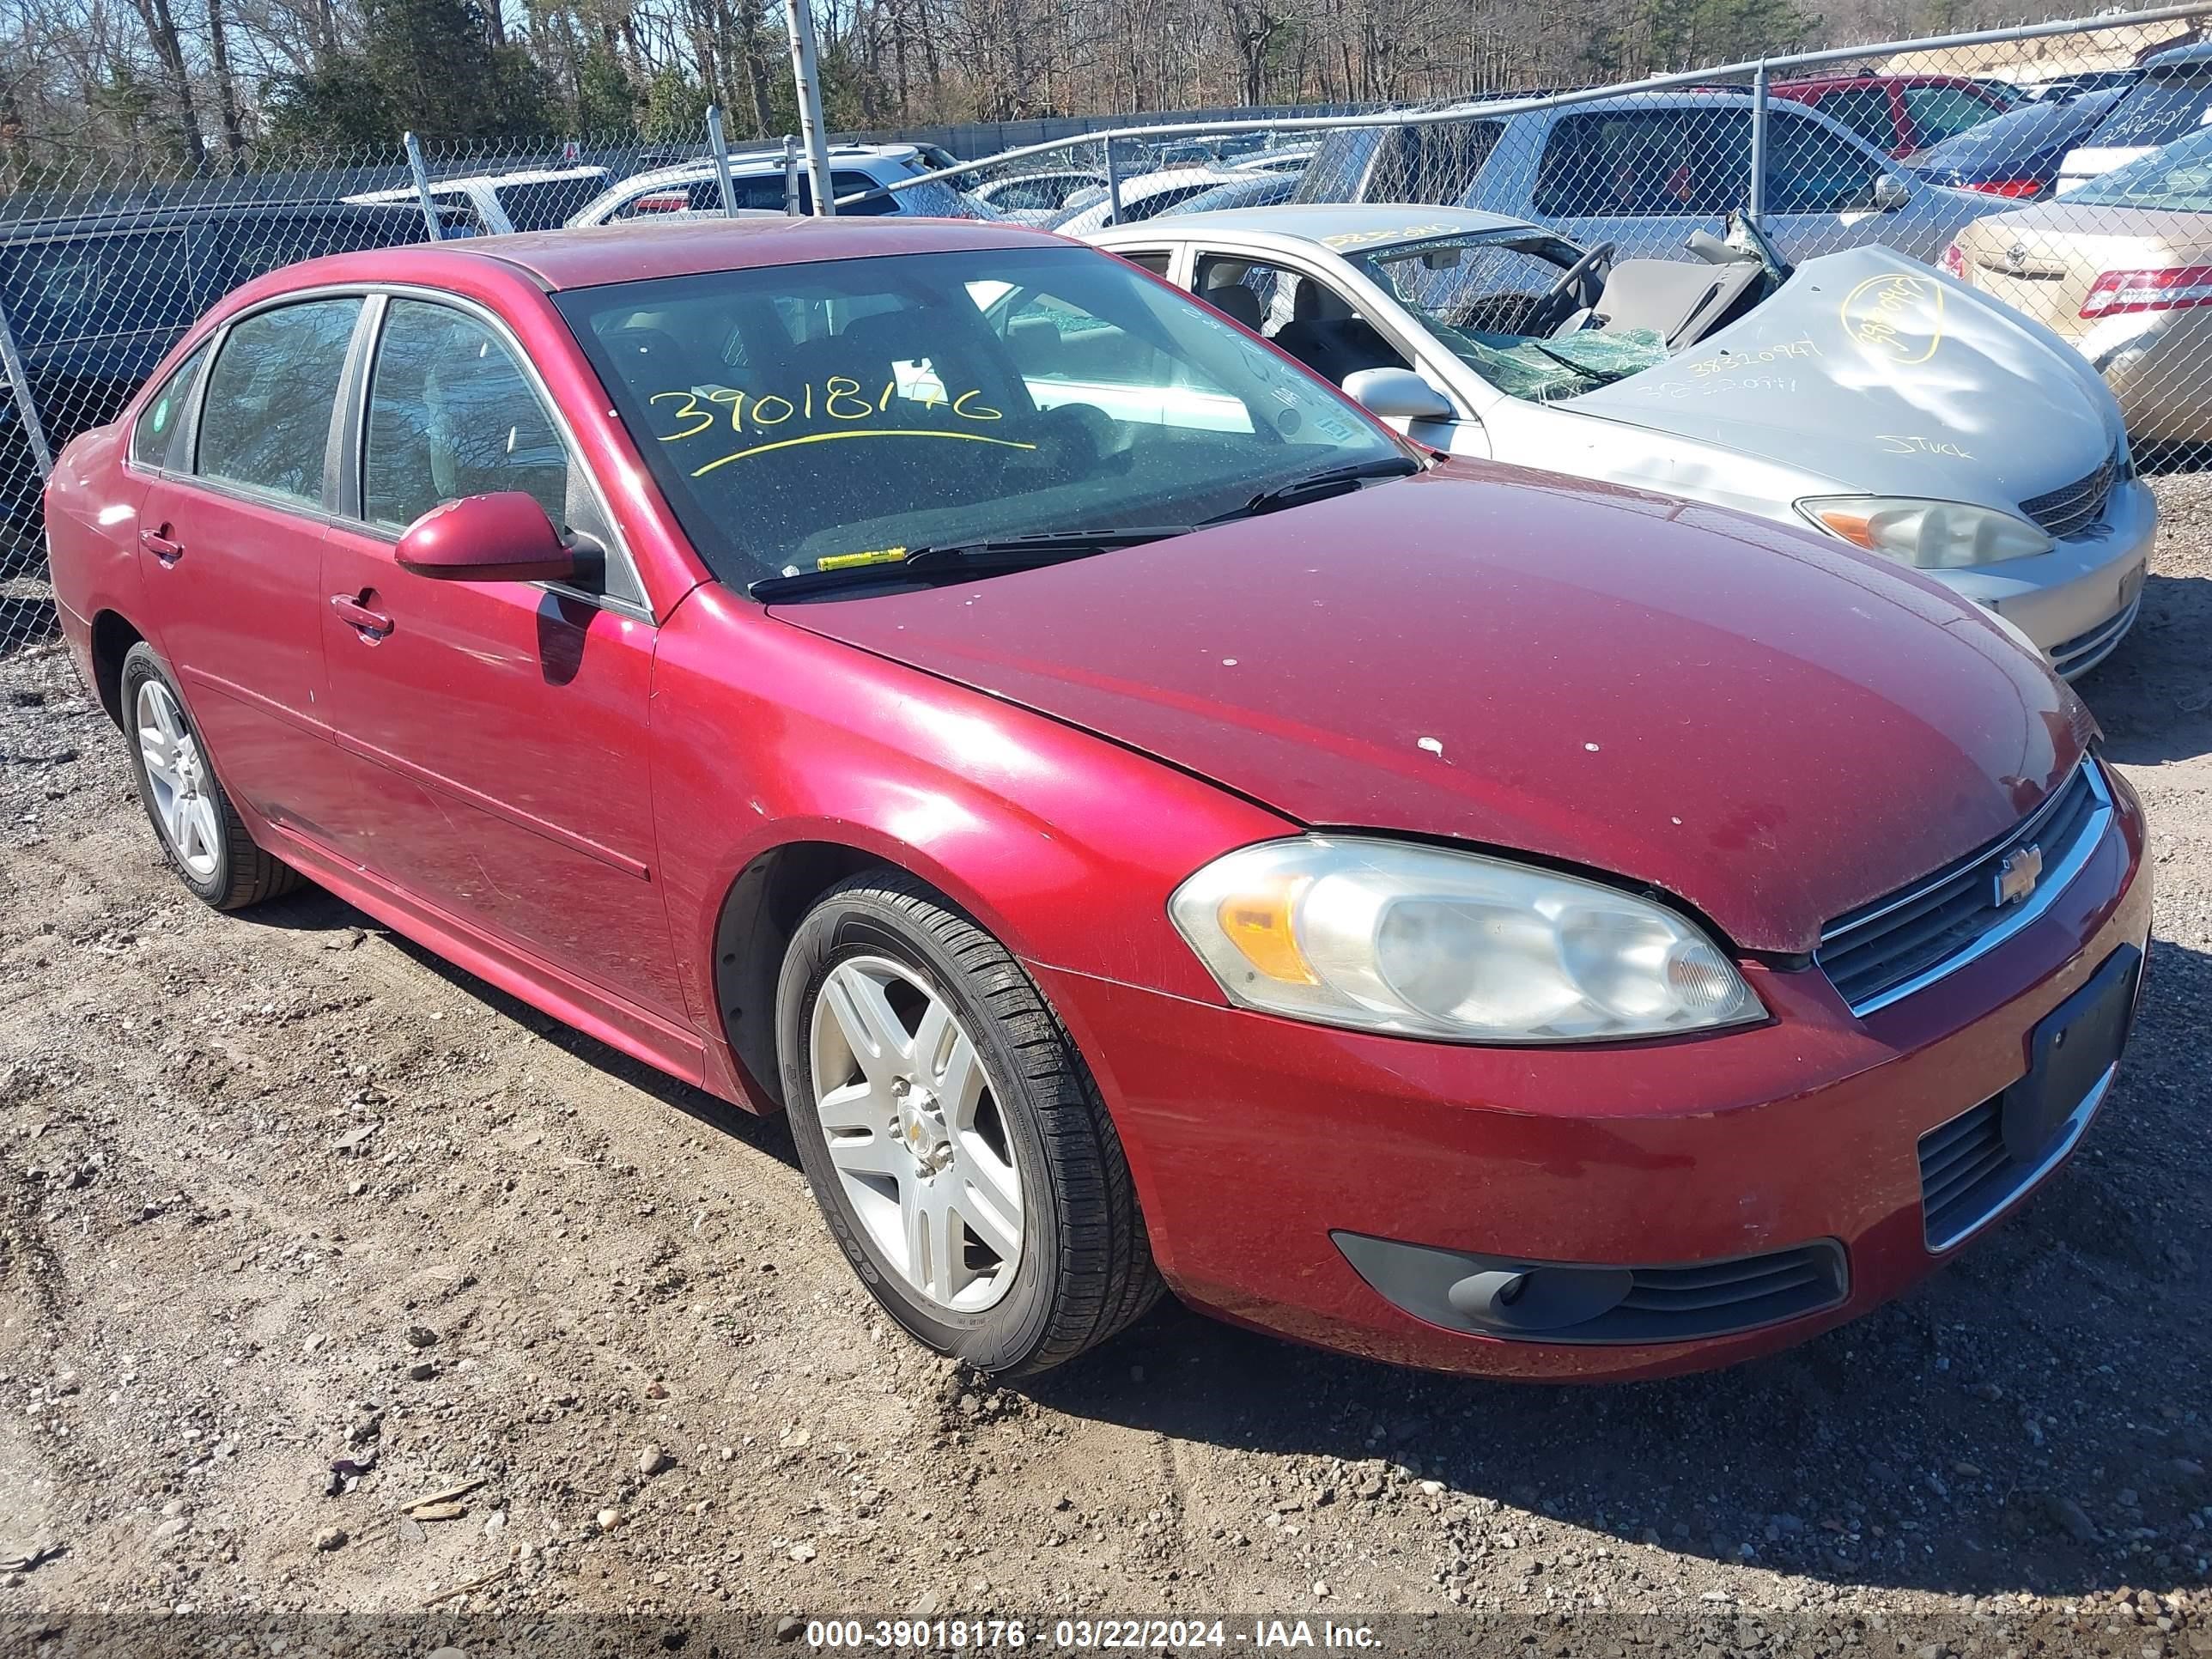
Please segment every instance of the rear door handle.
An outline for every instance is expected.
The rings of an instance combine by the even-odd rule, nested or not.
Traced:
[[[331,595],[331,604],[340,618],[358,631],[367,642],[374,643],[393,632],[394,623],[390,617],[365,606],[360,600],[374,595],[366,592],[358,597],[343,593]]]
[[[141,530],[141,544],[156,556],[165,567],[174,565],[183,556],[185,550],[182,544],[170,538],[166,533],[169,526],[165,524],[158,531],[151,529]]]

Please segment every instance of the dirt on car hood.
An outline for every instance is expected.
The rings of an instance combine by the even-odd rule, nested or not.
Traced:
[[[2118,414],[2111,397],[2078,356],[2013,311],[1887,249],[1865,247],[1810,260],[1747,316],[1660,365],[1561,405],[1576,412],[1700,440],[1834,480],[1851,492],[1931,497],[2011,507],[2077,481],[2104,463],[2119,439]]]
[[[781,620],[1026,706],[1202,775],[1307,824],[1397,830],[1540,854],[1643,881],[1683,897],[1746,949],[1809,951],[1826,922],[2002,835],[2064,777],[2093,729],[2080,702],[1980,613],[1938,587],[1819,538],[1706,507],[1541,474],[1455,462],[1346,496],[1068,564],[945,587],[775,607]]]

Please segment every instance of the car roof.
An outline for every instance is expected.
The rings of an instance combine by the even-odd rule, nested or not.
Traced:
[[[438,272],[462,264],[492,265],[522,273],[549,293],[653,278],[836,259],[983,250],[1016,244],[1069,246],[1068,240],[1007,222],[884,216],[860,218],[788,217],[771,214],[752,218],[698,217],[673,223],[637,220],[602,227],[541,231],[334,255],[287,269],[284,289],[339,283],[437,281]]]
[[[2145,59],[2141,67],[2149,73],[2161,73],[2192,67],[2212,61],[2212,41],[2172,47],[2155,53]]]
[[[1334,237],[1360,236],[1362,250],[1398,241],[1424,240],[1439,234],[1541,229],[1526,221],[1503,215],[1466,209],[1401,204],[1294,204],[1219,210],[1174,216],[1171,233],[1179,237],[1195,230],[1220,229],[1269,233],[1326,246]],[[1171,222],[1164,220],[1123,228],[1133,238]]]
[[[714,176],[716,169],[713,158],[701,158],[633,173],[614,182],[611,189],[689,183]],[[894,145],[834,145],[828,148],[827,157],[831,162],[874,160],[897,161],[917,155],[920,152],[911,144]],[[786,161],[781,151],[754,150],[732,153],[728,159],[733,176],[750,176],[766,172],[781,173]],[[802,173],[806,168],[806,158],[803,151],[795,158]]]
[[[218,221],[248,220],[262,217],[308,216],[363,222],[410,221],[421,223],[418,206],[341,200],[276,200],[246,202],[171,203],[46,217],[14,217],[0,210],[0,244],[26,240],[102,234],[132,234]]]

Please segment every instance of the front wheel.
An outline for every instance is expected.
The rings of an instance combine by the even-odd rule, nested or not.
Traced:
[[[1086,1068],[1026,973],[1000,943],[904,873],[884,869],[853,878],[825,895],[800,924],[787,953],[779,988],[778,1028],[787,1101],[800,1160],[832,1231],[864,1282],[893,1318],[926,1345],[996,1375],[1032,1374],[1064,1362],[1120,1331],[1160,1293],[1122,1148]]]

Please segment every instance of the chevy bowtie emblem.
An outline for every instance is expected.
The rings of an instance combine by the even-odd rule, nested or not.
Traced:
[[[1998,908],[2027,897],[2034,890],[2042,873],[2043,860],[2039,847],[2032,845],[2009,851],[2001,861],[1994,878],[1994,902]]]

